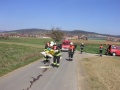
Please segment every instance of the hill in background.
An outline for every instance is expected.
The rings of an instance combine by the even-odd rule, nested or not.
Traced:
[[[108,37],[106,36],[115,37],[120,37],[120,35],[116,36],[117,35],[102,34],[97,33],[93,32],[91,32],[80,30],[75,30],[71,31],[65,30],[61,30],[65,35],[74,36],[78,35],[76,36],[85,35],[88,37]],[[9,33],[22,34],[48,34],[52,31],[51,30],[43,29],[39,29],[33,28],[31,29],[24,29],[16,30],[6,31],[2,31],[2,33]]]

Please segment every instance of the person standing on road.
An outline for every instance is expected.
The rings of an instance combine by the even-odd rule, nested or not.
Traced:
[[[72,42],[71,41],[70,46],[68,52],[68,54],[69,60],[73,60],[74,50],[75,47],[74,46]]]
[[[53,59],[53,65],[59,67],[60,66],[60,62],[61,52],[60,46],[59,48],[56,43],[55,43],[53,47],[53,49],[55,53]]]
[[[81,43],[80,47],[80,51],[82,55],[82,53],[84,48],[84,43]]]
[[[99,47],[99,52],[101,57],[102,57],[103,47],[102,43]]]

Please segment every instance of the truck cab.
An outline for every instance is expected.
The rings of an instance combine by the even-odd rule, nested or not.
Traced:
[[[61,46],[61,51],[68,51],[70,46],[70,42],[72,41],[68,40],[63,40]]]

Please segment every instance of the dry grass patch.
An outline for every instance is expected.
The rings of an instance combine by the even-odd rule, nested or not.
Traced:
[[[86,58],[82,60],[83,66],[84,66],[87,73],[87,80],[90,87],[90,89],[88,90],[120,90],[120,57],[112,57],[109,56],[105,57],[94,57]]]
[[[115,44],[120,45],[120,42],[114,42],[102,40],[73,40],[71,41],[75,43],[79,43],[92,44],[112,44],[117,45]]]

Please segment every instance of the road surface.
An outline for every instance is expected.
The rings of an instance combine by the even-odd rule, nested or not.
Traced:
[[[62,52],[62,58],[60,63],[61,63],[59,68],[54,67],[54,68],[50,66],[47,68],[43,68],[41,67],[45,66],[42,59],[28,65],[18,69],[2,77],[0,77],[0,90],[80,90],[80,89],[78,85],[78,78],[77,65],[77,61],[78,57],[77,59],[75,56],[73,61],[69,61],[67,60],[68,56],[68,53],[66,52]],[[76,56],[76,53],[75,54]]]

